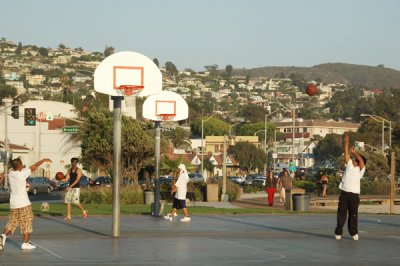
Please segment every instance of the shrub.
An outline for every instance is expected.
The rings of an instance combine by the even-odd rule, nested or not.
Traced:
[[[311,181],[302,180],[298,181],[294,181],[293,183],[293,187],[301,188],[305,190],[307,192],[313,192],[317,190],[317,186],[315,182]]]
[[[127,186],[122,189],[121,194],[121,203],[124,204],[143,204],[144,202],[144,196],[142,188],[138,185],[130,185],[132,186]]]
[[[90,203],[97,204],[112,204],[112,189],[108,187],[94,187],[90,189],[81,189],[81,200],[83,203],[92,204]],[[140,186],[136,186],[126,186],[121,189],[121,204],[143,204],[144,200],[143,192]]]

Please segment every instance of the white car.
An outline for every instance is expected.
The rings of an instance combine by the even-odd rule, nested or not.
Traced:
[[[250,184],[255,185],[259,185],[257,184],[264,186],[266,186],[266,178],[257,178],[251,181],[253,182]]]

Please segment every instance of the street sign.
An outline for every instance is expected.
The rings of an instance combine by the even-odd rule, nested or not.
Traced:
[[[272,158],[277,159],[278,158],[278,154],[277,153],[273,153],[272,156]]]
[[[80,127],[72,126],[66,126],[68,127],[63,127],[63,132],[66,133],[76,133],[78,132],[78,128]]]

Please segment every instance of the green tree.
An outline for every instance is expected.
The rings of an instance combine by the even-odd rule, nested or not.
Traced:
[[[0,103],[2,99],[5,98],[11,97],[12,98],[16,96],[17,95],[17,91],[15,87],[9,85],[1,84],[0,85]]]
[[[217,119],[213,117],[207,121],[204,122],[204,136],[218,136],[227,135],[229,131],[229,124],[221,120]],[[190,125],[192,134],[199,136],[201,136],[201,120],[200,118],[196,120]],[[203,119],[207,119],[206,117]]]
[[[159,60],[156,58],[154,58],[153,61],[157,66],[159,69]]]
[[[265,120],[265,115],[266,111],[263,107],[256,105],[252,104],[248,104],[248,105],[243,106],[242,110],[240,110],[239,115],[245,119],[246,121],[250,121],[252,123],[260,122]]]
[[[227,65],[225,69],[227,73],[228,76],[231,76],[232,75],[233,67],[233,66],[229,64],[230,65]]]
[[[212,65],[204,66],[205,69],[209,72],[211,77],[218,77],[219,75],[218,66],[219,68],[218,64],[216,64]]]
[[[48,56],[48,49],[43,47],[40,47],[38,51],[38,52],[41,56],[46,57]]]
[[[167,73],[172,76],[176,75],[178,72],[178,71],[176,67],[172,62],[168,61],[165,64],[165,68]]]
[[[17,47],[16,52],[15,50],[16,55],[21,55],[22,50],[23,46],[22,48],[22,44],[23,43],[19,42]]]
[[[59,49],[66,49],[66,46],[64,44],[60,43],[58,46]]]
[[[105,57],[107,57],[113,54],[115,50],[114,47],[110,46],[105,45],[107,46],[106,47],[103,53]]]
[[[112,113],[105,109],[100,109],[94,108],[82,116],[85,122],[80,125],[78,137],[81,141],[82,155],[82,162],[86,170],[93,171],[100,170],[111,174],[112,166],[113,140],[112,136],[113,130]],[[121,135],[122,139],[122,174],[129,179],[136,183],[138,182],[138,173],[143,167],[152,162],[154,155],[154,143],[153,132],[144,128],[143,122],[122,116],[122,131]]]
[[[238,134],[244,136],[253,136],[256,132],[262,141],[265,137],[265,122],[260,122],[258,123],[247,123],[240,127],[238,131]],[[267,123],[267,141],[269,141],[273,139],[274,138],[275,130],[276,129],[275,125],[271,123]]]
[[[256,147],[255,145],[248,142],[239,142],[235,144],[234,149],[234,153],[235,157],[239,163],[240,167],[247,172],[256,171],[257,169],[261,169],[266,163],[266,159],[267,161],[266,155],[264,151]]]
[[[190,144],[189,133],[182,128],[180,127],[176,127],[175,129],[165,132],[164,135],[176,148],[180,148],[184,146],[190,146]]]
[[[132,181],[136,184],[138,184],[138,174],[141,169],[147,165],[154,163],[154,132],[151,130],[145,130],[145,128],[142,121],[133,119],[130,117],[122,116],[122,149],[123,171],[125,177]]]

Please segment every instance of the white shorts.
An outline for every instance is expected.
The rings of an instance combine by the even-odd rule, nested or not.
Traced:
[[[65,203],[80,203],[80,188],[73,188],[68,191],[67,192],[65,196]]]

